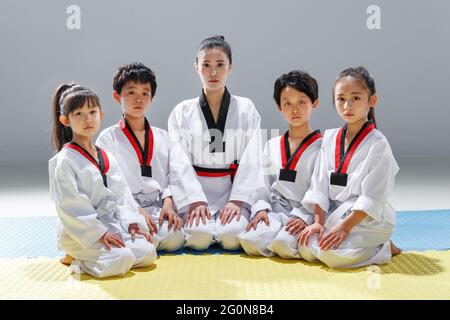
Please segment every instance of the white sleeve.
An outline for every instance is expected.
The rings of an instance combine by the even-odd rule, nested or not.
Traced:
[[[190,205],[195,202],[203,202],[207,205],[207,200],[188,155],[188,145],[186,139],[186,132],[182,132],[183,129],[180,123],[180,119],[176,119],[176,112],[172,111],[168,121],[168,128],[170,140],[169,163],[169,173],[170,171],[169,184],[170,188],[175,205],[179,213],[187,212]]]
[[[99,135],[95,143],[95,145],[111,153],[115,154],[115,145],[114,140],[112,136],[109,131],[105,130],[103,130]]]
[[[148,227],[143,216],[139,213],[138,206],[132,195],[131,191],[122,173],[118,164],[112,155],[110,158],[110,166],[111,174],[117,175],[120,178],[116,180],[113,186],[109,186],[114,195],[119,211],[118,218],[119,216],[119,221],[124,230],[129,231],[129,225],[132,224],[137,223],[141,229],[148,231]]]
[[[327,167],[327,155],[325,149],[325,145],[326,144],[322,143],[321,149],[316,159],[313,172],[311,179],[311,184],[302,201],[301,202],[303,207],[309,212],[314,213],[314,205],[317,204],[326,212],[328,212],[330,203],[329,202],[329,179]]]
[[[384,220],[382,216],[383,210],[387,202],[388,198],[392,192],[394,187],[395,177],[399,170],[399,168],[394,158],[389,145],[385,139],[382,139],[374,144],[371,148],[367,156],[368,162],[368,172],[361,182],[361,193],[353,206],[352,210],[361,210],[377,221]]]
[[[271,200],[270,202],[271,187],[274,181],[272,174],[270,171],[271,165],[269,150],[269,143],[266,143],[262,156],[261,164],[259,168],[256,180],[256,187],[254,192],[252,196],[252,200],[251,214],[250,219],[253,219],[257,212],[263,210],[272,211]]]
[[[164,134],[164,145],[167,145],[169,150],[168,149],[169,156],[168,160],[166,164],[162,170],[162,174],[164,178],[164,184],[161,185],[162,191],[160,197],[162,203],[165,198],[173,196],[169,185],[170,177],[169,165],[170,157],[170,139],[168,135],[169,134]]]
[[[161,194],[161,198],[162,202],[165,198],[169,197],[172,197],[172,193],[170,187],[167,185],[163,190]]]
[[[104,129],[99,135],[97,139],[95,145],[113,154],[114,155],[116,155],[116,144],[114,140],[114,136],[111,133],[111,131]],[[134,202],[135,202],[137,207],[139,207],[139,205],[133,197]],[[124,177],[123,173],[122,172],[122,177]]]
[[[66,233],[77,242],[85,249],[89,248],[95,244],[107,230],[107,229],[97,217],[97,213],[90,200],[87,195],[79,191],[76,179],[76,174],[70,166],[63,163],[55,168],[49,167],[51,189],[52,197],[55,202],[57,212]]]
[[[297,217],[301,219],[308,225],[310,225],[314,223],[314,215],[306,210],[305,208],[301,207],[302,208],[295,207],[291,210],[290,214]]]
[[[248,100],[249,106],[248,122],[245,135],[246,139],[245,149],[241,157],[237,171],[234,180],[229,200],[235,200],[242,201],[250,207],[252,204],[252,200],[251,200],[254,188],[254,182],[261,164],[262,159],[258,156],[262,154],[262,148],[263,150],[260,124],[261,120],[260,116],[251,100]]]

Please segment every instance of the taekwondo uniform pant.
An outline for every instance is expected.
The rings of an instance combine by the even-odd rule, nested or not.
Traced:
[[[272,202],[272,206],[274,211],[269,213],[269,227],[262,220],[258,224],[256,230],[252,229],[250,231],[241,233],[239,236],[240,243],[245,252],[249,255],[257,256],[260,255],[268,257],[273,256],[276,254],[283,258],[288,259],[300,258],[298,251],[298,242],[297,237],[291,234],[285,230],[285,226],[291,218],[295,218],[296,216],[290,214],[292,207],[286,199],[277,197],[277,201]]]
[[[368,216],[367,216],[356,226],[351,231],[345,240],[340,244],[338,248],[324,251],[319,248],[317,234],[310,238],[308,246],[299,246],[299,254],[306,260],[311,262],[319,260],[331,268],[347,268],[360,267],[375,264],[383,264],[391,261],[390,239],[393,232],[394,226],[386,222],[379,222]],[[342,221],[347,215],[351,213],[352,202],[341,204],[330,216],[325,223],[325,230],[324,235],[326,235],[327,231]]]
[[[219,212],[216,212],[210,220],[208,218],[205,225],[201,220],[198,226],[196,226],[196,221],[193,222],[192,226],[185,225],[186,241],[184,246],[197,250],[206,250],[211,244],[218,243],[226,250],[236,250],[240,248],[238,236],[245,229],[249,222],[250,211],[245,207],[241,207],[241,215],[239,221],[237,221],[236,217],[230,222],[224,225],[221,225]],[[184,223],[187,219],[187,213],[182,216]]]
[[[137,235],[134,242],[129,234],[123,233],[121,235],[126,247],[122,248],[115,247],[111,245],[111,250],[107,250],[102,242],[97,241],[92,247],[84,249],[76,241],[62,241],[59,246],[75,259],[72,263],[70,267],[73,272],[80,273],[85,272],[97,278],[102,278],[125,274],[129,272],[131,268],[140,267],[147,267],[155,262],[157,255],[154,245],[146,240],[143,236]]]
[[[151,217],[153,221],[158,227],[158,231],[156,235],[154,235],[154,243],[157,250],[164,250],[170,252],[178,250],[182,248],[185,242],[185,233],[183,229],[179,230],[174,230],[173,226],[169,232],[168,228],[169,222],[166,220],[163,221],[162,225],[159,225],[159,219],[161,210],[162,209],[154,206],[150,206],[148,207],[143,207]]]

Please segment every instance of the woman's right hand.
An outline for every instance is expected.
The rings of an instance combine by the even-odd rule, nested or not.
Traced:
[[[267,226],[269,226],[269,219],[268,214],[266,210],[262,210],[258,212],[257,213],[250,223],[248,224],[246,228],[246,232],[250,231],[251,229],[252,227],[255,231],[257,226],[260,221],[264,221]]]
[[[324,229],[324,227],[320,224],[316,222],[311,225],[307,227],[299,234],[298,239],[298,244],[301,245],[308,246],[309,242],[309,240],[314,234],[318,233],[318,241],[321,241],[323,235]]]
[[[286,225],[285,230],[294,236],[298,236],[302,230],[304,230],[308,225],[300,218],[296,217],[291,217]]]
[[[199,202],[191,205],[190,210],[189,208],[188,215],[186,221],[185,226],[189,225],[189,227],[193,227],[192,226],[194,219],[196,220],[196,226],[198,226],[200,222],[200,218],[202,220],[203,224],[206,224],[206,220],[211,218],[211,214],[207,206],[203,202]]]
[[[119,248],[124,247],[125,247],[125,244],[122,238],[118,235],[108,231],[98,240],[103,243],[106,249],[109,251],[111,250],[111,245]]]

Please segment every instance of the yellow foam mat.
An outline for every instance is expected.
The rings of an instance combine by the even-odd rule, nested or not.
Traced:
[[[134,269],[125,276],[99,280],[84,274],[80,275],[69,274],[69,268],[59,263],[57,259],[40,258],[34,259],[0,259],[0,299],[264,299],[432,299],[450,299],[450,251],[427,251],[423,252],[407,252],[393,258],[393,262],[387,265],[366,267],[349,270],[331,270],[319,263],[283,260],[278,258],[250,258],[243,254],[201,255],[161,255],[153,267],[142,269]]]

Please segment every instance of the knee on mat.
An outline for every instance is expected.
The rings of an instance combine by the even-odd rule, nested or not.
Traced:
[[[229,250],[236,250],[240,248],[241,246],[238,236],[234,234],[228,233],[224,234],[219,234],[218,237],[218,241],[224,249]]]
[[[135,256],[134,256],[132,251],[128,248],[117,248],[113,262],[111,260],[106,263],[100,263],[100,265],[97,265],[95,269],[98,269],[95,271],[97,278],[103,278],[121,275],[123,275],[129,272],[136,260]],[[86,265],[89,265],[89,262],[85,262]]]
[[[339,248],[338,250],[334,250],[320,251],[319,256],[320,261],[327,265],[330,268],[334,269],[345,268],[358,263],[362,261],[363,259],[362,257],[352,256],[347,256],[339,254]]]
[[[175,230],[172,225],[172,230],[171,228],[170,232],[168,227],[169,225],[168,221],[164,221],[162,225],[160,226],[158,230],[158,234],[161,239],[165,239],[166,237],[170,237],[176,234],[182,233],[184,238],[184,229],[179,230]]]
[[[298,251],[302,259],[309,262],[317,262],[318,260],[316,256],[311,253],[310,249],[304,246],[299,246],[299,247]]]
[[[157,258],[157,255],[155,247],[153,245],[149,245],[145,247],[145,252],[140,264],[143,267],[149,266],[153,264]]]
[[[182,248],[185,243],[185,236],[184,232],[180,231],[176,231],[178,232],[171,232],[170,234],[160,241],[158,248],[158,250],[164,250],[170,252],[176,251]]]
[[[273,252],[277,253],[278,255],[283,256],[287,254],[285,253],[290,253],[291,249],[292,250],[289,246],[289,245],[285,240],[276,238],[276,239],[273,240],[270,246]]]
[[[206,250],[213,243],[214,239],[213,240],[214,237],[212,233],[208,232],[197,232],[193,233],[187,233],[186,235],[186,239],[185,246],[191,248],[195,250]]]

